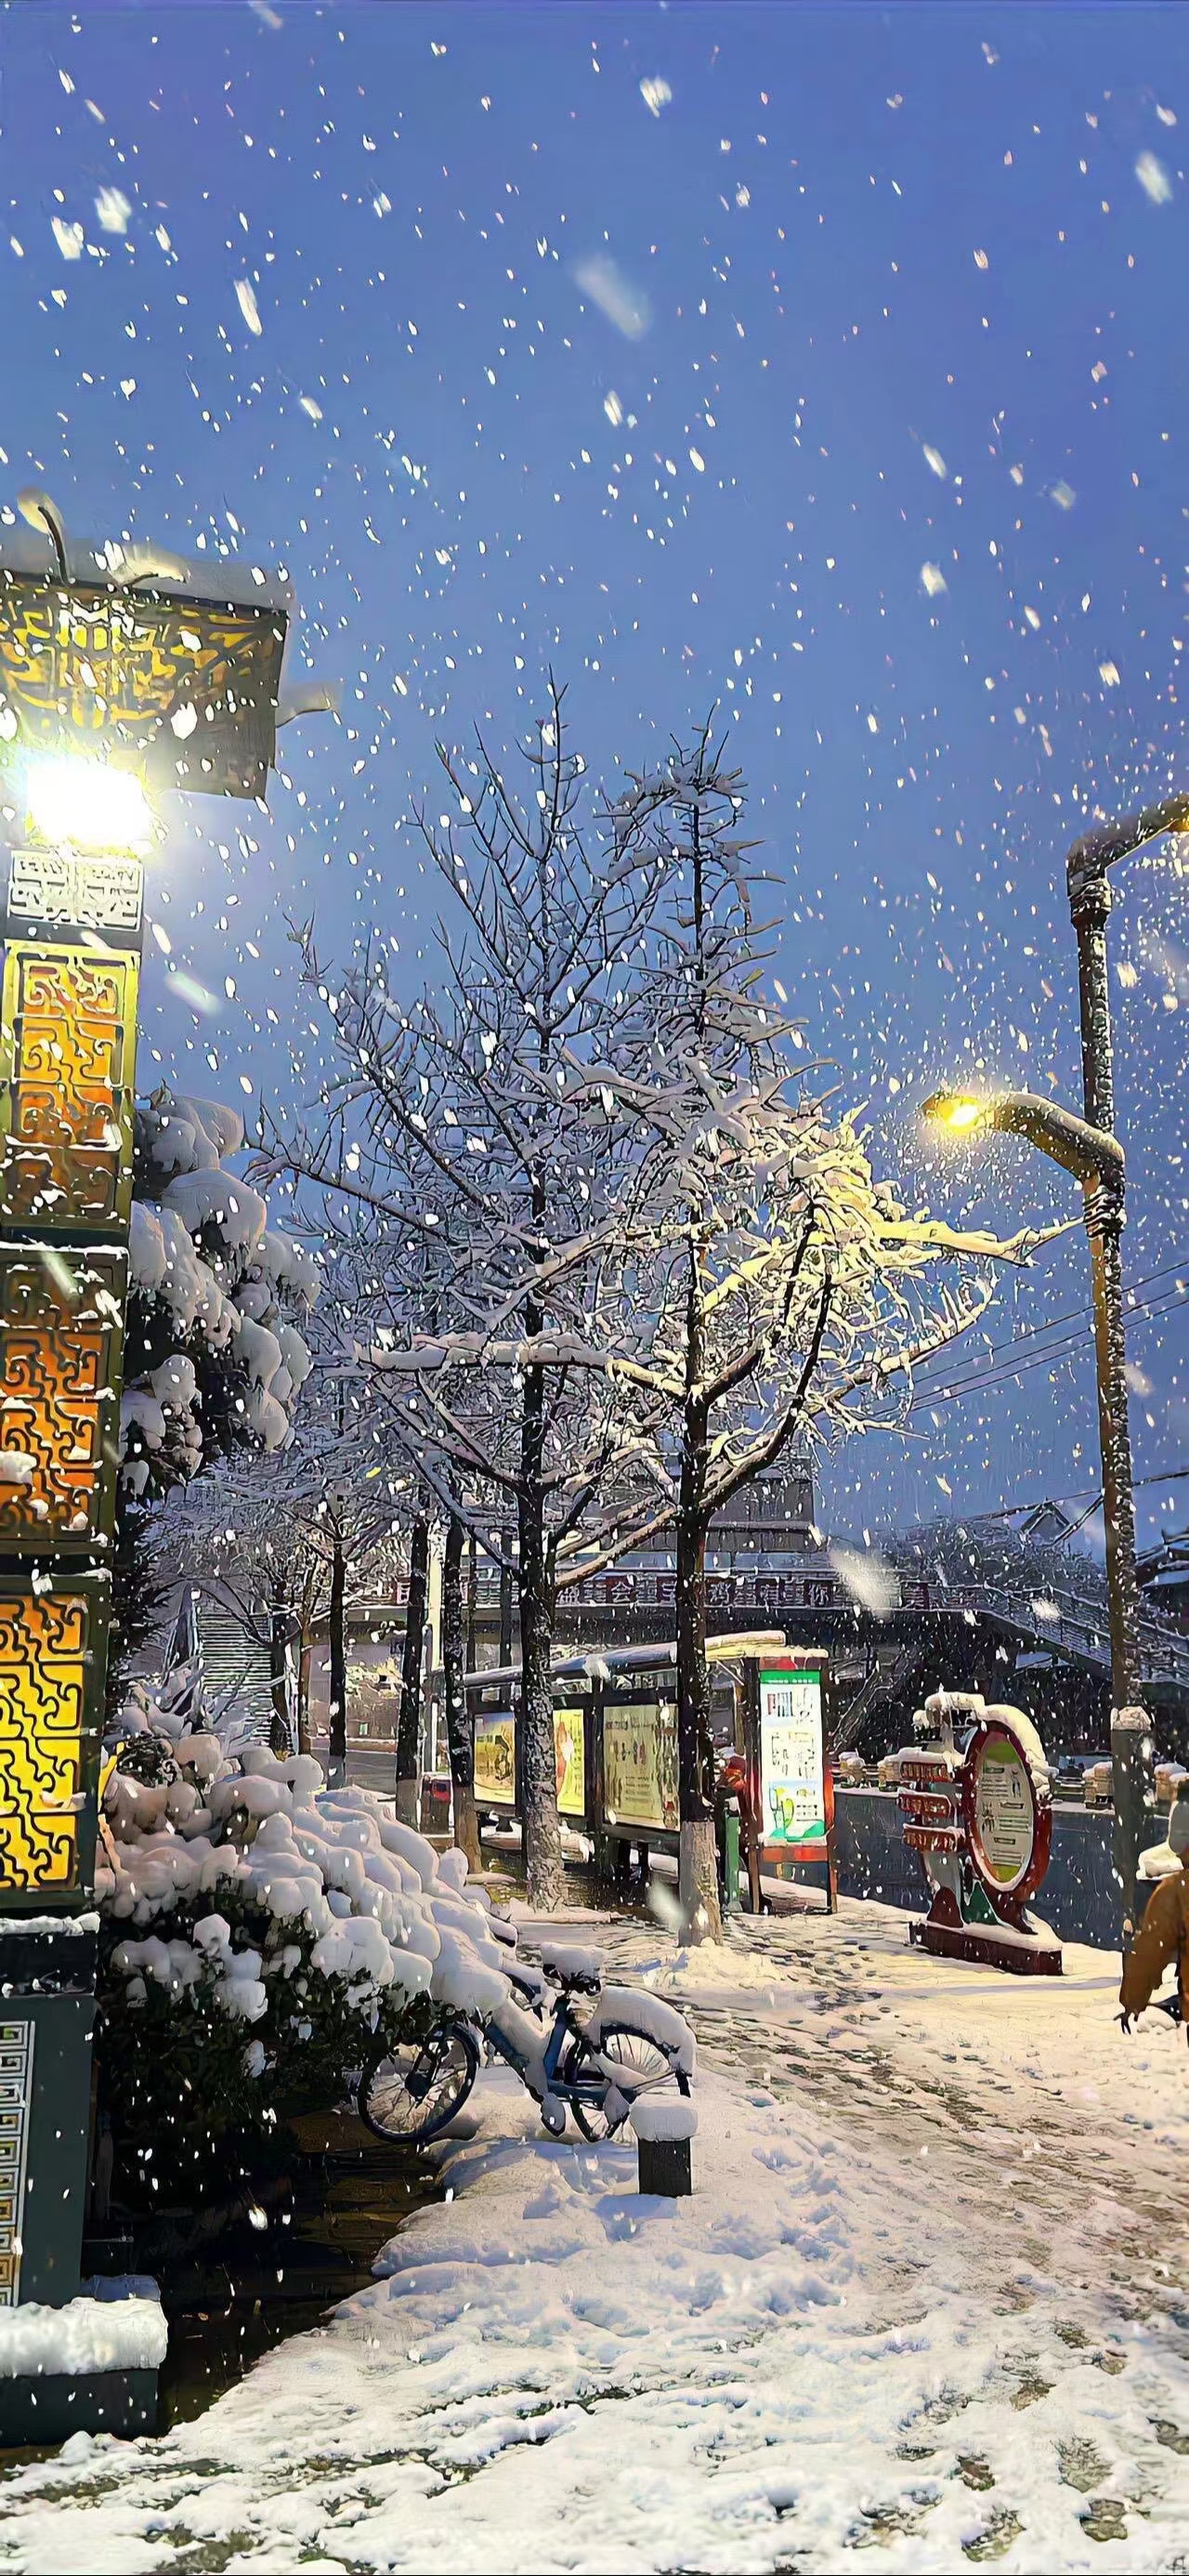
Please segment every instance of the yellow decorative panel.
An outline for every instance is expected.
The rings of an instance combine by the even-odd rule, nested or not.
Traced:
[[[126,1284],[124,1255],[68,1253],[47,1247],[0,1245],[0,1544],[91,1548],[112,1530],[118,1425],[120,1341]]]
[[[0,576],[0,708],[12,719],[11,752],[111,752],[157,783],[248,796],[262,795],[275,749],[275,714],[287,620],[282,611],[194,599],[186,603],[92,584],[70,584],[9,573]]]
[[[2,1012],[4,1153],[0,1171],[0,1224],[48,1230],[94,1226],[123,1231],[130,1209],[137,964],[132,955],[96,954],[80,947],[14,940],[6,950]]]
[[[85,1726],[94,1661],[93,1604],[84,1594],[0,1597],[0,1894],[71,1890],[78,1881],[78,1810],[82,1803]]]

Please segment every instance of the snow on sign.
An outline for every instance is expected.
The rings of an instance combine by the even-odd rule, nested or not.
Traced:
[[[821,1671],[813,1670],[761,1669],[759,1680],[760,1757],[763,1840],[770,1847],[820,1844],[824,1850],[827,1832],[824,1779]]]

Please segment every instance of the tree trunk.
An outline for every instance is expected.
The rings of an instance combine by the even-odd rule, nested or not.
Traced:
[[[309,1690],[311,1659],[311,1640],[308,1625],[303,1623],[300,1641],[298,1675],[298,1749],[300,1754],[308,1754],[310,1750],[309,1701]]]
[[[686,1940],[723,1939],[718,1893],[713,1800],[713,1752],[710,1724],[710,1689],[706,1650],[705,1552],[710,1516],[706,1502],[709,1461],[708,1403],[702,1392],[705,1354],[705,1327],[700,1256],[691,1245],[687,1307],[686,1374],[682,1460],[676,1538],[676,1616],[680,1846],[678,1890]]]
[[[416,1828],[418,1820],[418,1797],[422,1711],[422,1673],[428,1588],[429,1526],[427,1514],[419,1510],[411,1531],[408,1589],[396,1755],[396,1803],[398,1819]]]
[[[563,1901],[564,1881],[558,1808],[551,1669],[555,1597],[554,1569],[545,1523],[544,1467],[545,1377],[541,1368],[525,1371],[521,1428],[521,1472],[518,1505],[520,1638],[522,1681],[518,1723],[519,1797],[529,1905],[550,1913]],[[525,1306],[526,1336],[541,1330],[541,1312],[531,1300]]]
[[[464,1688],[462,1558],[465,1532],[461,1520],[452,1516],[448,1526],[444,1550],[442,1592],[442,1648],[446,1734],[452,1786],[455,1844],[464,1852],[470,1870],[482,1867],[473,1786],[473,1742],[467,1713]]]
[[[722,1939],[713,1799],[713,1756],[709,1670],[706,1655],[705,1569],[706,1519],[693,1508],[682,1508],[677,1525],[676,1574],[676,1617],[680,1847],[678,1894],[684,1920],[684,1937],[692,1942]]]
[[[281,1759],[288,1759],[293,1751],[287,1690],[287,1649],[292,1623],[292,1615],[288,1606],[284,1580],[278,1580],[270,1617],[270,1695],[272,1706],[270,1741],[272,1751]]]
[[[344,1785],[346,1776],[346,1727],[347,1705],[345,1611],[346,1560],[341,1532],[335,1527],[332,1536],[331,1580],[329,1610],[329,1721],[328,1780],[331,1787]]]

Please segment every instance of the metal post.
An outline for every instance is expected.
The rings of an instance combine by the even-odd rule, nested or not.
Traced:
[[[1122,1275],[1123,1179],[1114,1182],[1093,1181],[1084,1188],[1085,1216],[1090,1248],[1111,1660],[1111,1741],[1114,1803],[1114,1858],[1121,1891],[1123,1947],[1129,1947],[1136,1923],[1138,1861],[1151,1804],[1151,1739],[1149,1718],[1140,1703],[1139,1605],[1125,1351]]]
[[[1152,1807],[1150,1722],[1138,1698],[1140,1683],[1139,1615],[1120,1247],[1125,1205],[1125,1161],[1122,1146],[1102,1121],[1110,1105],[1110,1041],[1105,979],[1104,905],[1080,912],[1085,931],[1081,983],[1087,1088],[1099,1114],[1096,1119],[1079,1119],[1061,1105],[1030,1093],[1007,1093],[979,1102],[941,1091],[925,1104],[925,1114],[965,1128],[978,1124],[1021,1135],[1080,1181],[1091,1254],[1098,1415],[1102,1466],[1111,1660],[1111,1719],[1116,1865],[1120,1882],[1123,1944],[1129,1946],[1136,1920],[1137,1865],[1145,1823]]]
[[[466,1654],[465,1669],[468,1673],[474,1671],[476,1663],[477,1596],[478,1590],[477,1567],[477,1539],[473,1528],[469,1534],[467,1566],[466,1613]]]
[[[1106,928],[1112,904],[1111,888],[1103,872],[1081,876],[1070,894],[1071,916],[1078,944],[1082,1071],[1084,1112],[1087,1123],[1114,1133],[1113,1068]]]
[[[1122,1176],[1116,1190],[1086,1189],[1086,1218],[1091,1247],[1111,1642],[1111,1737],[1115,1867],[1121,1882],[1122,1947],[1129,1948],[1137,1919],[1137,1865],[1146,1823],[1154,1804],[1150,1723],[1140,1701],[1139,1615],[1120,1250],[1124,1213]],[[1182,832],[1189,823],[1189,797],[1181,794],[1084,835],[1067,853],[1067,888],[1078,950],[1084,1112],[1089,1125],[1114,1134],[1113,1065],[1106,933],[1112,901],[1106,869],[1163,832]]]
[[[510,1666],[512,1659],[512,1575],[510,1563],[506,1561],[500,1563],[499,1576],[499,1662],[501,1669]],[[503,1555],[507,1558],[511,1544],[511,1529],[506,1527],[499,1533]]]

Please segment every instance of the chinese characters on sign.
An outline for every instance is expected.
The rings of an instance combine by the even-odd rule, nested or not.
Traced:
[[[676,1712],[671,1702],[606,1704],[603,1713],[604,1806],[608,1824],[634,1825],[672,1832],[679,1828]]]
[[[1018,1749],[1010,1740],[991,1737],[979,1747],[973,1805],[973,1827],[983,1867],[998,1886],[1008,1891],[1019,1884],[1031,1862],[1035,1836],[1035,1802],[1027,1769]]]
[[[759,1704],[762,1819],[761,1838],[766,1845],[788,1846],[818,1843],[825,1847],[827,1836],[823,1755],[822,1678],[819,1670],[768,1670],[759,1672]]]

